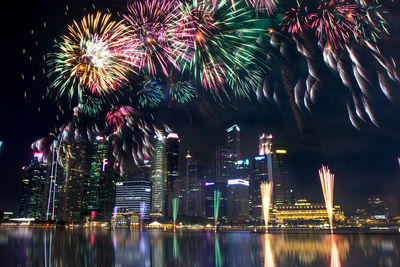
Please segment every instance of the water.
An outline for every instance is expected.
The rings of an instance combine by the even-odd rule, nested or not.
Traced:
[[[92,230],[78,229],[72,230],[33,228],[0,228],[0,267],[17,266],[39,266],[43,267],[70,266],[74,267],[87,266],[198,266],[261,266],[276,267],[287,266],[335,266],[364,266],[400,266],[400,235],[361,235],[355,234],[341,235],[313,234],[271,234],[230,233],[196,232],[132,232],[128,230]]]

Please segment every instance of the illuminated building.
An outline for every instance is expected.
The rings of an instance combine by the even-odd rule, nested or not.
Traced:
[[[250,180],[251,172],[250,160],[248,159],[242,159],[244,160],[239,160],[235,162],[235,165],[234,178],[238,178],[243,179],[248,181]]]
[[[387,218],[392,218],[398,216],[398,212],[397,197],[396,195],[384,195],[382,196],[383,200],[383,204]]]
[[[263,155],[261,156],[257,156],[253,158],[252,165],[251,177],[249,187],[249,191],[250,213],[250,220],[259,223],[263,222],[262,221],[262,204],[260,188],[260,183],[264,181],[269,181],[268,156]]]
[[[234,150],[225,148],[219,146],[217,147],[216,156],[216,181],[219,182],[227,182],[227,180],[233,178],[235,170],[235,163],[237,160],[237,158]]]
[[[273,138],[271,134],[267,135],[266,133],[262,133],[259,137],[259,154],[260,156],[265,155],[267,155],[271,153],[272,149],[272,138]]]
[[[293,205],[275,205],[272,210],[271,217],[275,218],[276,222],[281,223],[289,222],[294,223],[302,223],[305,221],[319,221],[328,222],[329,217],[328,213],[324,204],[313,204],[308,202],[304,198]],[[340,206],[336,205],[333,209],[333,214],[334,220],[338,221],[342,221],[345,219],[344,214],[340,209]]]
[[[162,132],[158,131],[155,137],[154,150],[152,160],[152,171],[151,175],[152,187],[152,194],[151,213],[156,217],[161,217],[165,216],[165,192],[167,181],[166,150],[165,137]]]
[[[227,220],[232,223],[242,223],[249,220],[249,181],[241,179],[229,179],[227,185]]]
[[[201,174],[201,167],[198,160],[193,159],[188,151],[186,158],[186,196],[184,210],[185,208],[185,215],[192,216],[203,216],[203,211],[202,213],[203,207],[203,192]]]
[[[28,218],[43,219],[45,214],[45,208],[47,203],[46,199],[46,180],[48,180],[49,174],[47,164],[41,163],[40,162],[43,155],[42,153],[35,153],[34,157],[29,166],[23,167],[22,172],[22,183],[21,192],[18,216]]]
[[[87,143],[76,143],[78,142],[66,146],[67,150],[66,155],[64,159],[64,180],[62,185],[63,187],[63,206],[62,208],[61,219],[69,223],[78,223],[82,218],[81,214],[82,210],[83,193],[85,177],[87,174],[86,162],[87,156]]]
[[[152,190],[152,185],[151,181],[143,180],[129,180],[127,181],[120,181],[116,183],[115,203],[114,212],[112,213],[118,213],[122,210],[124,210],[123,214],[124,213],[134,213],[138,215],[143,215],[144,220],[149,218],[151,204]]]
[[[109,164],[108,157],[108,141],[102,136],[97,136],[92,146],[92,152],[89,175],[85,175],[82,208],[82,213],[86,216],[94,214],[96,215],[96,219],[101,220],[107,220],[110,216],[112,212],[113,202],[114,181],[113,177],[114,175],[112,169]]]
[[[387,219],[384,204],[383,198],[380,196],[374,196],[368,198],[368,209],[367,207],[368,216],[375,219],[380,220],[385,220]]]
[[[233,150],[236,156],[236,160],[237,159],[241,157],[240,142],[240,129],[236,124],[230,127],[226,130],[227,134],[227,148]]]
[[[219,216],[218,220],[221,221],[225,221],[226,219],[227,209],[226,205],[227,201],[227,183],[221,182],[217,182],[205,181],[207,182],[203,182],[204,198],[204,204],[205,218],[210,219],[214,219],[214,191],[219,191],[221,194],[221,198],[219,210]]]
[[[139,215],[129,210],[128,208],[124,207],[116,207],[113,212],[112,215],[111,224],[112,228],[121,228],[137,226],[139,225]]]
[[[170,219],[172,216],[172,202],[174,190],[174,184],[175,180],[179,177],[179,148],[180,140],[178,135],[174,133],[170,133],[167,137],[166,140],[167,176],[166,194],[165,205],[165,213]]]
[[[277,148],[273,150],[272,159],[272,180],[274,184],[273,191],[274,204],[277,205],[287,204],[291,204],[291,198],[289,188],[289,166],[287,150],[282,148]]]

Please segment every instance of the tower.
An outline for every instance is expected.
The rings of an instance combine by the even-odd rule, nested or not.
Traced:
[[[226,131],[227,135],[227,148],[233,150],[236,155],[236,159],[238,159],[241,157],[240,144],[240,128],[235,124],[227,129]]]
[[[166,139],[166,144],[167,178],[166,188],[165,203],[165,213],[168,217],[172,217],[172,202],[174,191],[174,183],[179,176],[179,147],[180,141],[179,136],[175,133],[169,133]]]
[[[203,194],[203,190],[201,175],[201,167],[198,160],[193,159],[191,155],[190,156],[189,151],[186,157],[186,196],[184,210],[185,208],[185,214],[189,216],[202,216],[203,214],[202,210],[203,206],[203,200],[202,198]]]
[[[289,204],[291,203],[289,188],[289,164],[287,151],[284,147],[280,147],[273,150],[272,160],[272,164],[273,188],[273,196],[275,205]]]
[[[165,216],[165,192],[167,181],[166,153],[166,148],[165,137],[162,131],[157,131],[156,134],[154,144],[154,151],[152,161],[151,179],[152,183],[152,195],[151,212],[153,216],[157,217],[161,217]]]

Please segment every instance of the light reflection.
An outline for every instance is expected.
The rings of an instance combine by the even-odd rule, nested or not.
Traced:
[[[341,267],[339,252],[336,241],[337,237],[336,235],[331,235],[331,262],[330,266],[333,267]]]
[[[276,267],[274,256],[271,247],[271,240],[270,242],[271,237],[269,234],[265,234],[264,237],[264,267]]]
[[[215,266],[218,267],[222,266],[222,257],[221,250],[218,238],[218,234],[215,234],[215,240],[214,244],[215,250]]]

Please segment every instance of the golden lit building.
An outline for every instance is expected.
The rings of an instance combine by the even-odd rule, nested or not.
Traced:
[[[293,205],[275,205],[272,210],[271,214],[271,218],[275,218],[276,222],[299,221],[328,221],[328,214],[326,208],[324,204],[316,204],[310,203],[305,199],[301,199]],[[345,219],[343,211],[340,210],[340,206],[335,205],[333,211],[334,221],[342,221]]]

